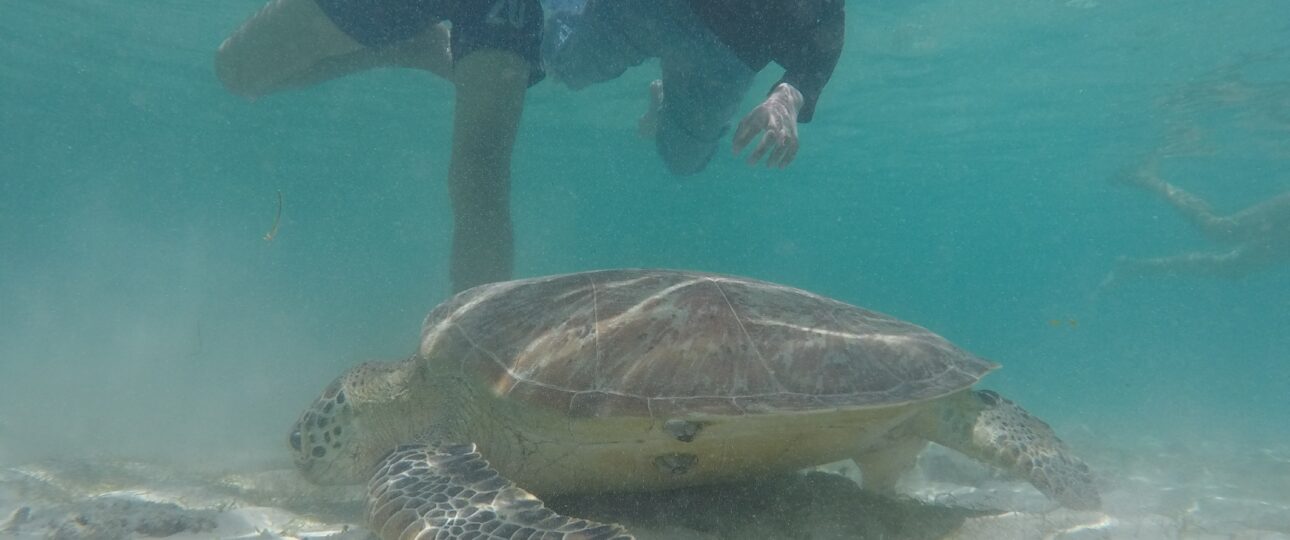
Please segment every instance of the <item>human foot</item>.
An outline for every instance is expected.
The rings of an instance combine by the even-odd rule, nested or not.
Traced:
[[[658,115],[662,104],[663,96],[663,82],[660,80],[653,80],[650,85],[649,105],[646,113],[639,118],[638,123],[638,135],[644,139],[652,139],[656,136],[658,128]]]

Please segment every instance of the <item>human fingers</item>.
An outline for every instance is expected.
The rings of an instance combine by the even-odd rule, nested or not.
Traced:
[[[785,154],[780,165],[781,169],[787,167],[795,158],[800,146],[797,138],[793,138],[785,145],[788,149]]]
[[[777,168],[782,169],[784,165],[783,160],[789,150],[789,146],[786,144],[780,144],[772,151],[771,151],[766,163],[768,168]]]
[[[757,122],[758,110],[756,109],[742,119],[733,138],[732,145],[732,150],[735,155],[739,154],[743,149],[764,126],[764,122]]]
[[[794,159],[799,147],[799,143],[795,131],[786,133],[780,147],[773,156],[773,166],[780,168],[785,168]]]
[[[766,152],[772,150],[778,146],[780,137],[778,132],[768,130],[765,134],[757,147],[749,157],[747,161],[749,165],[753,165],[759,162]]]
[[[768,167],[783,169],[787,167],[794,159],[798,149],[798,146],[793,139],[788,139],[779,147],[772,154],[767,163]]]

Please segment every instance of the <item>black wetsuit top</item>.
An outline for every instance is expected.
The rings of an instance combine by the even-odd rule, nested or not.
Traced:
[[[775,84],[788,83],[802,93],[805,101],[798,115],[798,122],[810,122],[820,94],[830,78],[839,58],[844,40],[844,0],[688,0],[692,9],[704,23],[754,71],[759,71],[773,61],[785,69],[785,75]]]

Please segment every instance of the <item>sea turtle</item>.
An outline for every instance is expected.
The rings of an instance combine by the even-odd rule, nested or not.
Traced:
[[[298,420],[288,436],[297,466],[310,481],[328,484],[369,482],[368,524],[381,538],[630,538],[624,528],[556,514],[531,495],[667,489],[789,471],[850,458],[860,465],[864,488],[887,493],[929,440],[1019,475],[1057,502],[1077,510],[1101,506],[1089,467],[1070,454],[1048,425],[994,392],[969,388],[997,365],[966,352],[922,327],[794,288],[738,277],[685,271],[628,269],[578,273],[483,285],[461,293],[434,309],[425,319],[418,353],[401,362],[360,364],[334,381]]]

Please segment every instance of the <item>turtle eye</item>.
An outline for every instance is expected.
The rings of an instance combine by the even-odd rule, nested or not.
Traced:
[[[302,450],[302,439],[301,434],[299,430],[294,430],[289,437],[289,441],[292,448],[298,451]]]

